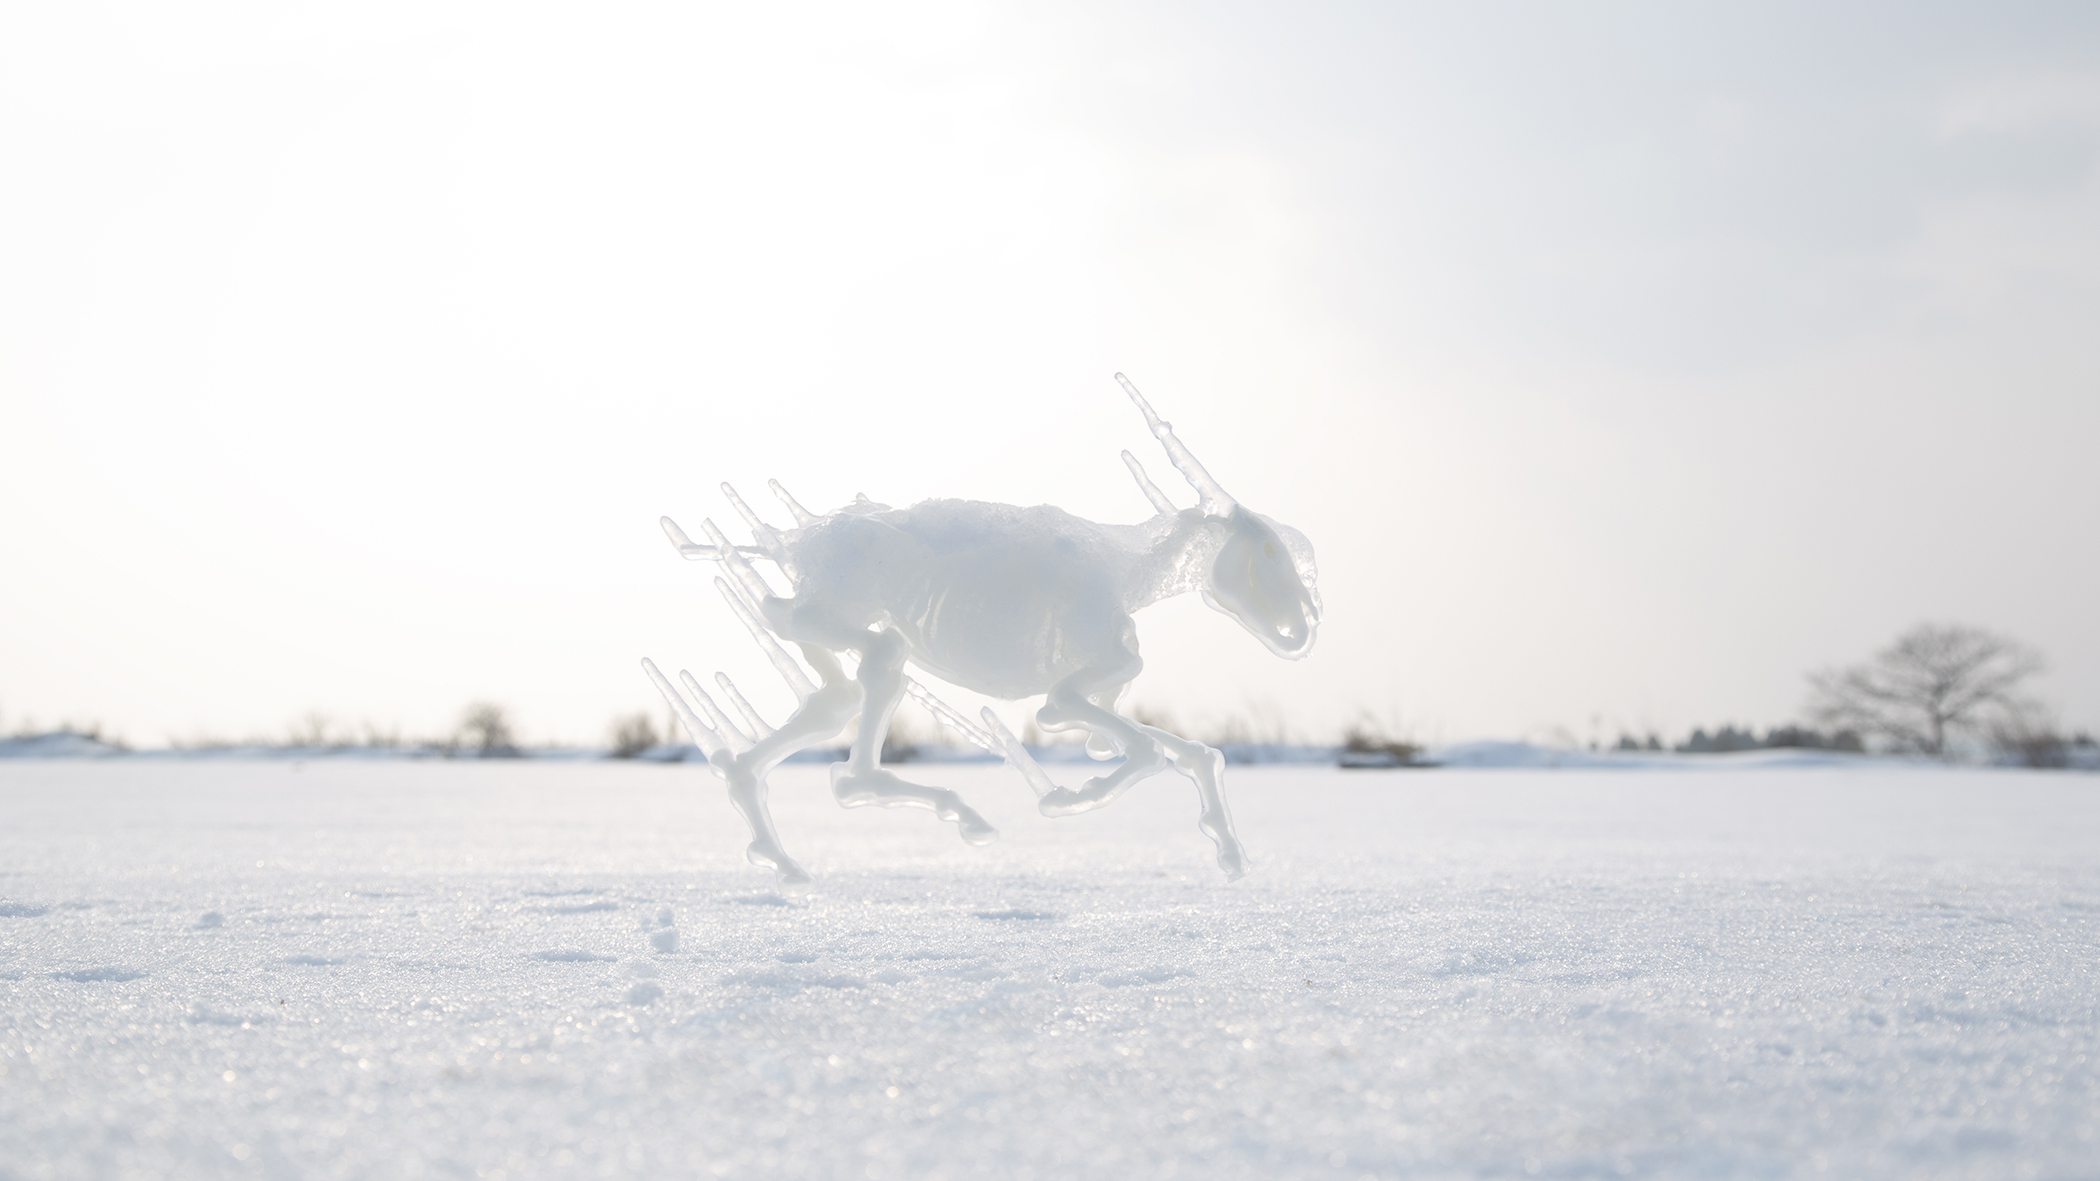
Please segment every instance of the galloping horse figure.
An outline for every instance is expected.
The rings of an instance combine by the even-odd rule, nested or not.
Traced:
[[[642,663],[753,829],[748,858],[796,884],[809,876],[782,848],[767,806],[767,775],[787,755],[838,736],[857,715],[860,725],[846,761],[831,766],[831,786],[841,806],[929,807],[974,846],[995,840],[997,831],[952,791],[911,783],[880,766],[879,754],[894,711],[907,692],[976,745],[1003,756],[1029,783],[1045,816],[1071,815],[1104,805],[1135,782],[1171,766],[1194,781],[1202,800],[1199,828],[1215,842],[1220,869],[1236,879],[1248,866],[1221,790],[1223,756],[1212,747],[1117,714],[1117,699],[1143,668],[1132,613],[1163,599],[1194,590],[1286,660],[1309,654],[1320,614],[1312,547],[1302,533],[1242,507],[1208,472],[1123,375],[1115,375],[1198,498],[1196,507],[1177,510],[1127,450],[1122,457],[1156,514],[1136,525],[1097,524],[1057,509],[944,499],[895,510],[862,497],[826,515],[811,514],[775,481],[768,483],[796,522],[786,531],[767,525],[727,483],[721,489],[754,534],[755,546],[733,545],[711,519],[701,523],[707,544],[695,543],[667,516],[660,523],[682,556],[721,562],[733,581],[716,578],[717,588],[800,700],[779,728],[768,725],[724,674],[715,679],[748,730],[730,719],[688,672],[679,673],[691,701],[646,658]],[[906,674],[907,663],[956,685],[1006,701],[1045,693],[1036,721],[1046,731],[1087,730],[1089,755],[1124,761],[1075,789],[1058,787],[988,707],[978,727]],[[770,561],[794,588],[779,596],[751,561]],[[818,679],[814,684],[779,641],[795,644]]]

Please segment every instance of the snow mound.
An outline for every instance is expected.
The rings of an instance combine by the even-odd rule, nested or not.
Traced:
[[[67,732],[0,738],[0,759],[18,758],[23,759],[91,758],[107,757],[125,753],[122,749],[89,736]]]
[[[1460,768],[1627,770],[1764,770],[1784,768],[1865,768],[1909,765],[1908,761],[1848,752],[1795,748],[1764,749],[1721,754],[1602,750],[1598,751],[1550,747],[1512,741],[1475,741],[1437,748],[1428,753],[1427,761],[1438,766]]]

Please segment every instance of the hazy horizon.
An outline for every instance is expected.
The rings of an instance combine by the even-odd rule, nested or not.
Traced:
[[[1365,709],[1427,740],[1637,734],[1798,720],[1809,670],[1860,659],[1920,620],[1974,623],[2034,645],[2051,663],[2033,687],[2071,729],[2100,729],[2099,560],[2090,541],[2100,396],[2100,10],[2072,5],[1663,6],[928,6],[542,12],[447,4],[328,10],[17,5],[0,24],[0,423],[0,726],[96,720],[135,743],[282,732],[309,711],[417,735],[448,731],[468,700],[505,703],[529,740],[599,742],[614,714],[661,708],[636,661],[730,671],[773,711],[786,697],[711,590],[712,567],[674,556],[656,518],[734,520],[714,487],[726,479],[777,521],[763,484],[775,476],[811,507],[944,496],[1059,506],[1100,521],[1147,514],[1116,453],[1166,466],[1109,375],[1126,371],[1233,494],[1312,538],[1327,612],[1313,656],[1286,664],[1190,596],[1138,616],[1148,666],[1131,699],[1190,720],[1275,708],[1308,737],[1332,734]]]

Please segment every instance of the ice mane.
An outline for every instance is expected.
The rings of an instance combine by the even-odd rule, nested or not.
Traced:
[[[1199,509],[1157,514],[1136,524],[1096,523],[1049,504],[1025,507],[961,499],[935,499],[900,509],[885,509],[865,514],[865,519],[883,523],[920,542],[931,554],[946,556],[1020,551],[1110,568],[1118,577],[1122,609],[1133,613],[1162,600],[1201,589],[1205,573],[1226,541],[1226,531]],[[790,533],[789,549],[799,540]],[[853,506],[836,511],[850,514]]]

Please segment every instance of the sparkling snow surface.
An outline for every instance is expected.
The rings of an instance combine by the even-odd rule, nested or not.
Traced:
[[[964,792],[1005,834],[979,850],[924,812],[839,811],[815,766],[783,767],[772,796],[787,843],[819,879],[797,898],[740,860],[745,828],[696,766],[503,763],[187,763],[134,760],[0,764],[0,1178],[85,1177],[1789,1177],[2095,1177],[2100,1165],[2100,781],[2089,776],[1920,770],[1342,772],[1308,767],[1232,768],[1226,784],[1256,869],[1238,884],[1220,880],[1187,784],[1163,776],[1097,814],[1046,821],[1013,775],[986,765],[905,769]]]

